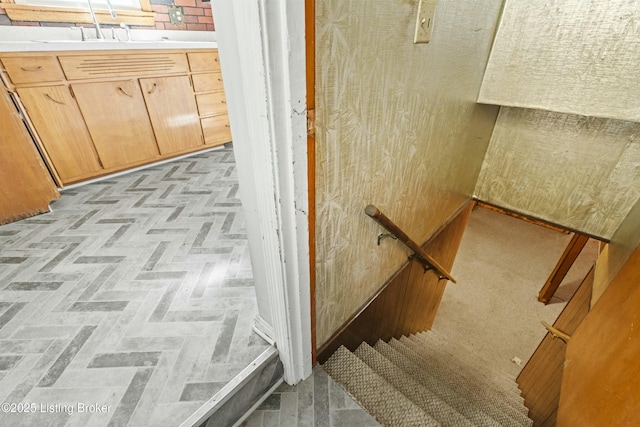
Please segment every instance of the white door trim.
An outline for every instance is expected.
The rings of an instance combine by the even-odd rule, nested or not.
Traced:
[[[240,185],[240,193],[247,222],[247,229],[258,297],[268,295],[268,307],[259,307],[261,318],[272,324],[274,337],[285,371],[285,381],[293,385],[311,374],[311,353],[310,294],[306,116],[305,31],[304,2],[289,2],[285,0],[214,0],[212,4],[227,99]]]

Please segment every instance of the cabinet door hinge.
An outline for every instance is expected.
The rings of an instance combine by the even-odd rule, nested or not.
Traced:
[[[315,121],[316,123],[315,116],[315,109],[309,109],[311,110],[307,110],[307,133],[308,137],[315,137]]]

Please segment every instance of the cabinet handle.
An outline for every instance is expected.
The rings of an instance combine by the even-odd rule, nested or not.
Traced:
[[[20,67],[21,69],[22,70],[26,72],[35,72],[40,71],[44,68],[42,66],[38,66],[36,67]]]
[[[148,94],[150,94],[154,93],[157,87],[157,83],[153,83],[153,84],[152,88],[148,91]]]
[[[62,105],[66,105],[66,103],[61,101],[59,101],[55,99],[50,95],[48,93],[44,95],[52,101],[58,104]]]
[[[119,86],[118,88],[119,90],[120,91],[125,95],[129,97],[133,98],[133,95],[131,95],[125,91],[122,87]]]

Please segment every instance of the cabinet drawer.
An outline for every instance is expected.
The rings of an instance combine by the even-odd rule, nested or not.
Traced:
[[[131,77],[161,75],[176,73],[188,73],[188,65],[184,53],[160,53],[156,54],[121,54],[74,56],[60,56],[59,61],[68,80],[76,80],[105,77]]]
[[[216,71],[220,69],[219,59],[218,54],[218,50],[211,52],[191,52],[187,53],[189,64],[191,71]]]
[[[205,142],[208,145],[220,145],[225,143],[231,141],[231,134],[228,115],[214,116],[216,117],[203,118],[201,121]]]
[[[11,80],[14,84],[48,82],[62,81],[64,76],[55,56],[38,56],[36,57],[8,57],[2,58],[2,62]]]
[[[212,93],[196,95],[196,99],[200,116],[227,114],[227,108],[225,96],[224,92],[216,92]]]
[[[195,92],[201,92],[220,91],[224,89],[223,84],[222,75],[219,71],[215,73],[197,74],[192,75],[193,86]]]

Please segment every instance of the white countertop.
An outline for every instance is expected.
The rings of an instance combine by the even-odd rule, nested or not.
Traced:
[[[169,49],[186,49],[213,48],[217,47],[215,32],[209,31],[173,31],[151,30],[131,30],[132,41],[120,41],[113,39],[111,29],[103,29],[106,39],[102,40],[95,39],[95,29],[86,27],[85,32],[92,38],[81,42],[80,28],[32,27],[20,27],[16,26],[8,27],[0,26],[0,52],[66,51],[75,50],[86,50],[90,51],[111,50]],[[125,30],[117,28],[114,35],[124,40],[126,36]]]

